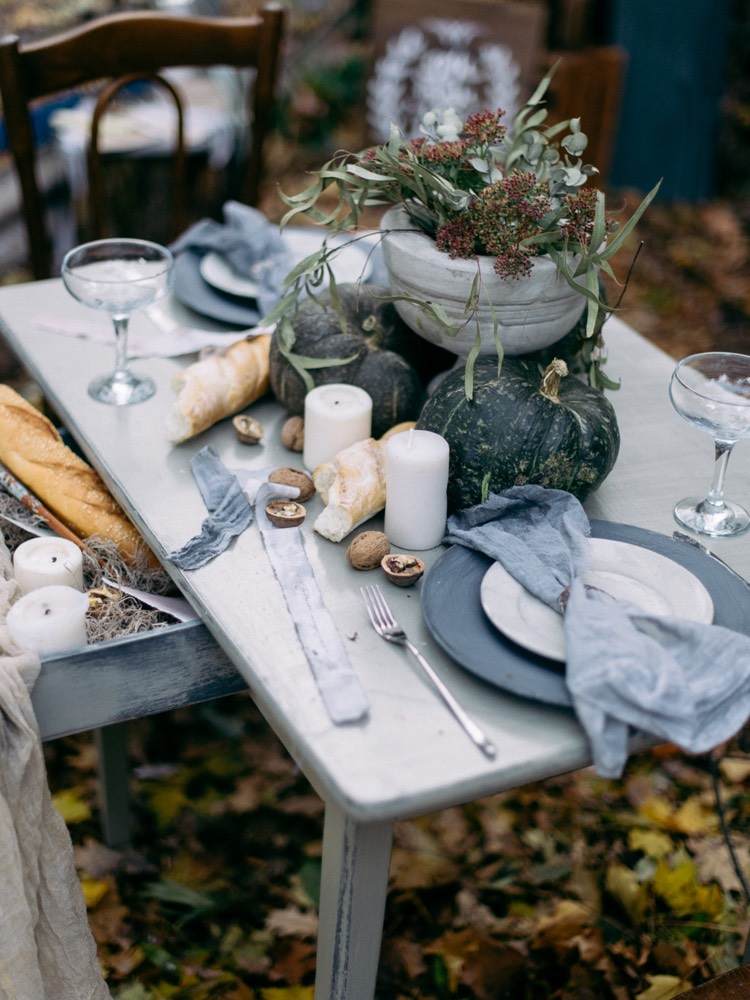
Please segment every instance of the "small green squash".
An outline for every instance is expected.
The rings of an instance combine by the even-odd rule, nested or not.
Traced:
[[[325,292],[316,300],[303,303],[292,321],[295,337],[294,354],[315,358],[353,358],[346,365],[308,369],[315,384],[347,383],[358,386],[368,392],[373,400],[373,435],[379,437],[395,424],[417,418],[425,397],[424,381],[448,365],[454,358],[417,337],[401,319],[392,303],[382,300],[389,294],[388,289],[374,285],[342,284],[337,289],[341,310],[334,309],[329,293]],[[278,335],[273,335],[270,359],[271,390],[292,415],[303,414],[306,389],[301,378],[281,351]]]
[[[450,445],[449,506],[453,512],[479,503],[488,492],[498,492],[510,486],[531,483],[566,490],[583,499],[599,486],[611,470],[618,455],[620,439],[614,408],[602,393],[569,374],[566,363],[556,358],[542,372],[537,365],[517,358],[505,358],[499,377],[496,359],[478,359],[475,368],[473,401],[465,397],[463,369],[449,374],[424,406],[417,427],[440,433]]]

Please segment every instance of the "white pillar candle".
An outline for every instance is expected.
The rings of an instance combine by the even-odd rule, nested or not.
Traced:
[[[348,446],[371,436],[372,412],[372,397],[361,388],[345,384],[331,384],[316,387],[308,393],[305,399],[303,464],[310,470],[314,470],[317,466],[334,458],[336,454]]]
[[[87,594],[68,586],[51,586],[37,589],[17,600],[7,613],[6,624],[11,638],[21,648],[33,651],[42,656],[65,652],[86,646],[87,640],[85,619],[88,606]]]
[[[411,551],[429,549],[439,544],[444,536],[447,516],[447,492],[449,461],[449,447],[447,441],[436,433],[420,430],[411,430],[395,435],[386,442],[385,453],[386,493],[385,532],[392,544]]]
[[[73,587],[81,591],[84,589],[81,550],[72,542],[66,539],[54,537],[41,537],[28,540],[20,545],[16,550],[13,557],[13,567],[15,579],[25,594],[41,587],[58,585]]]

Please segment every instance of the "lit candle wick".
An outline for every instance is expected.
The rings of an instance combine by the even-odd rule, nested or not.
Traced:
[[[51,559],[51,561],[53,564],[57,562],[57,556],[52,556]]]
[[[52,613],[52,609],[48,606],[44,605],[42,611],[43,611],[43,615],[48,616]]]

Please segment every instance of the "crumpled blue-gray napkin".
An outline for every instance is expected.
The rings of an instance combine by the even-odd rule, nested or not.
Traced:
[[[205,446],[193,458],[190,466],[209,515],[202,523],[200,533],[192,538],[179,549],[169,554],[169,559],[179,568],[185,570],[195,570],[205,565],[228,548],[234,538],[243,532],[254,520],[254,511],[236,475],[228,470],[211,446]]]
[[[530,485],[512,488],[450,518],[445,541],[470,547],[500,562],[528,591],[559,612],[560,592],[570,587],[564,622],[567,652],[566,680],[580,721],[590,739],[595,767],[603,777],[620,777],[627,761],[630,726],[676,744],[688,752],[703,753],[732,737],[750,717],[750,638],[725,628],[647,614],[598,590],[586,589],[581,578],[586,566],[590,522],[578,500],[566,492]]]
[[[254,281],[259,287],[258,302],[262,313],[270,312],[280,296],[283,280],[291,266],[287,249],[281,237],[278,225],[270,223],[260,211],[235,201],[227,201],[223,208],[224,224],[211,219],[204,219],[194,224],[169,247],[175,255],[187,249],[202,253],[215,252],[221,255],[237,275]]]

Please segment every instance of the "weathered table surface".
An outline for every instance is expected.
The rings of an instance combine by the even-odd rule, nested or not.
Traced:
[[[388,590],[395,613],[452,690],[500,748],[492,763],[477,751],[400,649],[384,644],[369,627],[358,589],[368,579],[348,568],[343,547],[316,536],[311,527],[320,501],[313,501],[305,530],[307,548],[327,604],[344,636],[351,661],[371,699],[371,716],[361,724],[336,728],[327,718],[256,530],[246,531],[229,551],[198,572],[184,573],[165,565],[245,679],[262,712],[328,806],[323,908],[346,908],[343,937],[340,917],[321,919],[326,952],[319,960],[318,996],[363,999],[372,994],[380,923],[392,819],[420,814],[586,765],[590,760],[587,744],[573,714],[507,695],[473,678],[445,656],[426,632],[421,619],[418,590]],[[172,447],[165,438],[165,418],[172,399],[170,381],[181,360],[140,360],[133,367],[154,377],[159,391],[149,402],[128,409],[106,407],[90,399],[85,388],[92,377],[111,369],[112,350],[97,344],[37,331],[32,323],[39,310],[91,323],[93,314],[73,301],[58,280],[5,288],[0,291],[0,314],[8,337],[94,465],[160,558],[197,531],[205,512],[190,472],[190,456],[209,441],[230,468],[297,464],[278,439],[284,413],[274,401],[256,403],[252,411],[266,426],[265,444],[257,449],[239,445],[228,421],[187,444]],[[612,396],[621,426],[622,451],[614,472],[588,506],[590,515],[672,533],[672,504],[683,496],[706,491],[714,458],[710,438],[682,421],[671,408],[666,391],[674,362],[619,321],[609,321],[610,372],[623,380],[622,390]],[[740,445],[729,467],[729,494],[740,501],[750,502],[750,476],[746,446]],[[715,543],[716,552],[750,577],[750,536]],[[368,913],[362,912],[364,888],[371,894]],[[437,549],[427,556],[428,567],[439,556]],[[374,938],[363,955],[362,940]]]

